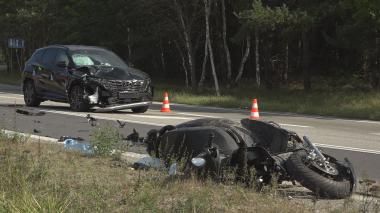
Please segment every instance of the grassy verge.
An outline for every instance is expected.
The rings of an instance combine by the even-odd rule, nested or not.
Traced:
[[[10,73],[5,70],[1,69],[1,66],[0,69],[0,76],[1,74],[0,80],[0,84],[21,85],[21,73],[16,71],[14,72],[10,72]]]
[[[168,178],[165,173],[157,171],[138,171],[132,170],[123,163],[108,157],[87,157],[74,152],[65,151],[61,146],[49,144],[32,144],[21,142],[17,140],[9,140],[2,137],[0,141],[0,212],[314,212],[314,208],[299,202],[293,202],[274,193],[258,193],[253,190],[234,185],[223,185],[212,182],[201,183],[193,179],[188,180]],[[326,208],[327,212],[357,212],[355,207],[346,205],[343,210],[333,206]]]
[[[300,89],[287,89],[267,90],[255,88],[251,83],[247,82],[241,86],[233,89],[224,89],[221,97],[216,97],[211,89],[198,93],[174,84],[170,85],[162,84],[157,84],[155,92],[155,101],[162,101],[162,96],[164,91],[169,91],[171,102],[197,105],[214,106],[220,107],[250,109],[252,98],[258,98],[260,111],[274,111],[299,113],[315,115],[332,116],[362,119],[380,120],[380,91],[374,91],[339,90],[325,89],[320,89],[314,90],[308,93]]]

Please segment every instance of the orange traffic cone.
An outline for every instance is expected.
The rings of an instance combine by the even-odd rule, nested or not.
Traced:
[[[259,118],[259,111],[258,106],[257,99],[253,99],[251,111],[250,117],[248,117],[252,120],[258,120]]]
[[[170,108],[169,97],[168,99],[168,94],[169,93],[165,92],[164,97],[162,108],[161,107],[161,112],[171,112]]]

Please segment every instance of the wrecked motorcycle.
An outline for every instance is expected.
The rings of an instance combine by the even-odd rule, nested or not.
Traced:
[[[148,153],[152,156],[159,158],[164,161],[166,166],[170,167],[174,163],[183,162],[179,169],[183,171],[193,171],[213,178],[222,181],[227,171],[234,171],[236,181],[246,182],[250,181],[260,185],[271,183],[276,176],[278,182],[287,181],[298,182],[303,186],[314,192],[317,196],[327,198],[344,198],[350,196],[356,187],[356,177],[352,165],[347,159],[343,162],[337,160],[333,157],[323,153],[306,137],[301,138],[295,133],[282,128],[277,123],[245,119],[238,123],[224,119],[199,119],[174,126],[169,125],[157,130],[151,130],[148,134],[146,140]]]

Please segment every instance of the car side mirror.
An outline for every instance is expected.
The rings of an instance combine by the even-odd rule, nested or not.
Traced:
[[[57,67],[63,68],[67,68],[68,65],[67,62],[63,61],[59,61],[58,63],[57,61],[57,65],[56,63]]]

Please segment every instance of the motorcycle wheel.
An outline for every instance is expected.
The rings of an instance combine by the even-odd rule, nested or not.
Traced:
[[[286,162],[287,171],[291,176],[303,186],[314,192],[318,196],[324,198],[329,198],[338,199],[345,198],[351,195],[352,188],[351,183],[348,179],[344,178],[341,173],[343,166],[339,165],[339,162],[336,162],[335,164],[339,172],[339,174],[335,177],[327,175],[312,169],[306,162],[307,154],[305,150],[300,150],[295,152],[290,156]]]

